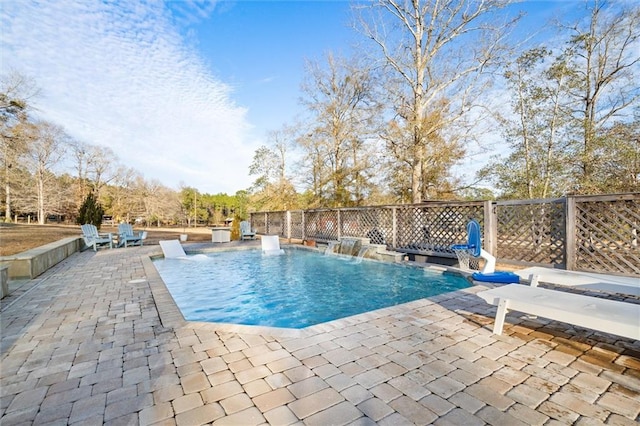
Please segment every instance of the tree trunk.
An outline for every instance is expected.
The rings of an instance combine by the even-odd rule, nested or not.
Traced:
[[[5,209],[5,221],[10,223],[11,217],[11,189],[9,179],[9,168],[7,164],[5,164],[5,204],[6,202]]]
[[[418,160],[413,163],[412,168],[412,177],[411,181],[412,189],[412,203],[421,203],[421,196],[422,190],[421,192],[422,170],[422,161]]]
[[[45,222],[45,217],[44,194],[44,180],[41,175],[38,178],[38,223],[43,225]]]

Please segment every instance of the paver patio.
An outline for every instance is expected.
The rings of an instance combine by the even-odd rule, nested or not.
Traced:
[[[158,246],[76,253],[2,301],[1,324],[0,423],[4,426],[23,424],[80,424],[147,425],[250,424],[367,425],[434,424],[438,425],[597,424],[635,425],[640,418],[640,342],[510,312],[503,337],[490,332],[496,310],[474,294],[485,288],[480,286],[295,331],[184,322],[149,260],[149,254],[161,252]]]

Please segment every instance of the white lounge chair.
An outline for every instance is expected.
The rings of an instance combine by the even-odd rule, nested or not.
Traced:
[[[186,257],[186,253],[185,253],[183,248],[178,240],[160,240],[159,243],[162,249],[165,258],[179,258]]]
[[[241,222],[240,223],[240,239],[243,240],[249,240],[249,239],[253,240],[256,238],[256,234],[254,230],[252,230],[250,223],[247,221],[243,221]]]
[[[135,232],[130,224],[126,223],[121,223],[118,227],[119,232],[118,235],[118,247],[124,246],[125,248],[131,245],[131,246],[138,245],[142,246],[145,235],[146,236],[144,232]]]
[[[530,282],[531,286],[537,286],[540,282],[563,286],[573,287],[585,290],[591,290],[610,293],[616,293],[636,296],[640,298],[640,278],[617,276],[602,274],[554,269],[541,267],[530,267],[518,271],[514,271],[522,280]]]
[[[108,245],[110,249],[113,248],[113,233],[99,233],[97,227],[92,224],[84,224],[80,226],[83,233],[83,238],[87,247],[92,247],[95,252],[100,246],[104,246]]]
[[[284,253],[284,250],[280,248],[279,237],[276,235],[262,235],[261,238],[261,242],[262,250],[263,254],[268,255],[279,255]]]
[[[494,323],[493,334],[501,335],[507,310],[512,310],[542,317],[633,339],[640,340],[640,305],[636,304],[541,288],[517,284],[511,284],[476,293],[488,303],[498,306]]]

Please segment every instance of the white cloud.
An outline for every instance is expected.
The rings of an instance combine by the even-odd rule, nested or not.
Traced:
[[[249,186],[248,168],[255,146],[247,140],[250,129],[246,119],[246,110],[233,102],[231,88],[212,75],[196,52],[186,46],[168,11],[161,2],[123,2],[119,4],[83,0],[55,2],[35,1],[3,2],[0,22],[3,28],[2,59],[2,73],[11,68],[33,77],[42,90],[42,96],[35,101],[42,117],[61,125],[73,136],[85,142],[112,147],[122,163],[139,171],[148,179],[158,179],[166,185],[176,188],[180,182],[208,193],[226,192],[232,194]]]

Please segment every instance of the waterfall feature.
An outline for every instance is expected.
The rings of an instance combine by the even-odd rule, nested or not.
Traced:
[[[362,246],[358,252],[355,263],[361,263],[365,255],[372,247],[370,246]]]
[[[348,257],[353,257],[356,263],[360,263],[365,258],[375,260],[393,262],[402,262],[406,254],[388,250],[386,244],[377,243],[380,239],[375,240],[371,238],[353,237],[342,237],[338,240],[327,241],[327,245],[324,251],[324,255],[331,255]]]
[[[340,239],[340,245],[338,253],[350,256],[356,256],[363,244],[362,243],[361,239],[355,238],[345,238]]]
[[[339,245],[341,243],[338,241],[329,241],[324,253],[326,255],[335,254],[335,247]]]
[[[355,263],[360,263],[365,257],[367,258],[380,260],[379,251],[387,249],[384,245],[376,244],[372,244],[369,238],[344,237],[337,241],[328,241],[323,253],[326,255],[335,255],[350,256],[355,258]]]

